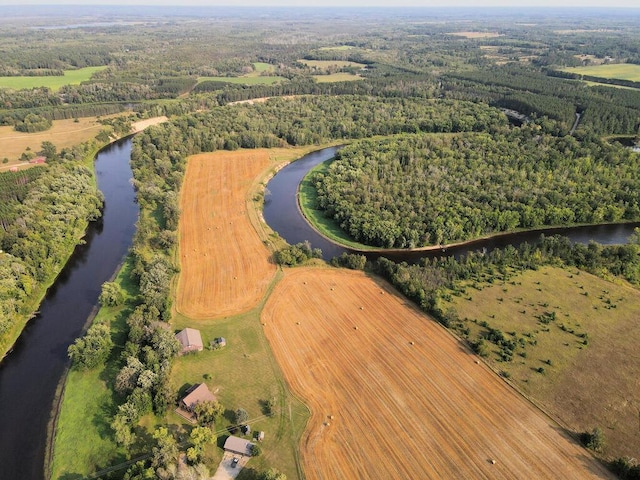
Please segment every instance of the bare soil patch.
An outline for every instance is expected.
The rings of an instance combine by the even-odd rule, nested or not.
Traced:
[[[271,163],[269,150],[247,150],[243,151],[207,153],[193,156],[189,160],[181,195],[181,216],[179,230],[181,272],[177,287],[176,306],[178,312],[195,319],[237,314],[254,307],[263,296],[277,268],[269,260],[269,252],[258,236],[248,217],[246,195],[253,181]]]
[[[150,126],[157,125],[168,121],[168,118],[165,116],[158,116],[160,117],[155,117],[138,121],[132,124],[132,132],[137,133],[142,131]]]
[[[613,478],[581,447],[570,438],[554,423],[491,371],[444,329],[411,306],[384,282],[372,279],[359,272],[320,268],[289,269],[265,305],[262,316],[263,328],[291,389],[311,407],[312,415],[302,440],[301,457],[306,478],[490,478],[495,479],[534,478]]]

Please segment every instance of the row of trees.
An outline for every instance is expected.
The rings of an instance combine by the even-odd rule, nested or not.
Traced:
[[[373,246],[407,248],[465,240],[496,232],[581,223],[598,223],[640,219],[640,204],[636,193],[640,186],[640,157],[619,145],[611,145],[596,139],[579,141],[571,137],[556,137],[539,134],[536,125],[487,134],[464,134],[455,136],[407,135],[381,140],[363,140],[343,148],[325,173],[314,174],[313,183],[317,191],[318,206],[355,240]]]

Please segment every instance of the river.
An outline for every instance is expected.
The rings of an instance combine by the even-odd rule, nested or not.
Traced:
[[[313,248],[320,248],[323,253],[323,258],[327,260],[344,252],[353,253],[352,249],[338,245],[324,237],[309,225],[299,209],[296,196],[298,187],[304,176],[315,166],[333,157],[339,147],[330,147],[310,154],[284,167],[268,182],[265,197],[264,218],[268,225],[291,245],[308,240]],[[592,240],[602,244],[625,244],[639,223],[632,223],[545,229],[502,235],[443,250],[429,251],[391,251],[382,253],[362,252],[370,259],[384,256],[395,261],[417,262],[420,258],[447,255],[461,256],[471,251],[490,251],[495,248],[511,245],[517,246],[525,242],[533,243],[539,238],[541,233],[548,235],[559,234],[569,237],[573,242],[586,243]]]
[[[101,285],[113,275],[130,247],[138,214],[134,191],[130,182],[131,174],[130,165],[131,139],[127,138],[105,148],[96,157],[95,164],[98,186],[106,198],[103,218],[89,226],[84,245],[79,246],[40,306],[40,313],[27,325],[12,351],[0,365],[0,480],[41,480],[44,476],[43,468],[45,456],[47,429],[56,390],[67,364],[67,348],[81,333],[97,301]],[[325,239],[309,226],[297,207],[296,194],[299,181],[314,166],[334,156],[337,146],[312,153],[282,169],[267,185],[264,215],[266,222],[291,244],[309,240],[313,247],[321,248],[326,259],[348,250]],[[633,230],[634,225],[606,225],[602,226],[557,229],[553,232],[565,234],[575,241],[586,242],[592,239],[604,244],[625,243]],[[470,250],[487,249],[534,240],[540,235],[536,232],[515,234],[477,242],[472,245],[448,250],[446,254],[458,255]],[[384,255],[397,260],[414,260],[426,254],[413,252],[409,254]],[[443,255],[438,251],[428,255]]]
[[[80,335],[96,303],[102,284],[113,275],[130,247],[138,215],[138,210],[133,187],[130,182],[132,174],[129,164],[132,138],[126,138],[101,150],[94,161],[98,185],[105,198],[105,206],[102,218],[89,226],[85,239],[87,244],[78,246],[53,286],[49,289],[37,315],[26,327],[11,352],[0,364],[0,479],[5,480],[43,480],[47,430],[56,390],[67,364],[67,347]]]

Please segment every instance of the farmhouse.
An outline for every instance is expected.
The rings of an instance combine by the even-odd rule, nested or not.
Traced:
[[[203,344],[201,336],[200,331],[195,329],[190,328],[186,328],[175,335],[182,347],[180,353],[181,355],[192,352],[203,351]]]
[[[226,440],[224,446],[224,450],[230,452],[241,455],[251,456],[251,452],[254,444],[244,439],[237,437],[233,436],[229,436]]]
[[[42,156],[38,156],[29,161],[30,164],[44,164],[46,161],[46,157]]]
[[[206,384],[202,383],[203,384],[197,384],[192,387],[187,391],[187,395],[181,400],[181,407],[190,412],[191,412],[197,403],[209,401],[217,401],[216,396],[210,392]]]

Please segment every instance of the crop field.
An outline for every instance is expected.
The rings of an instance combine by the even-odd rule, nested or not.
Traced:
[[[319,83],[329,83],[336,82],[353,81],[362,80],[363,77],[349,73],[345,72],[341,72],[328,75],[314,75],[313,78]]]
[[[109,128],[100,124],[95,117],[79,118],[77,123],[72,119],[53,121],[53,126],[48,131],[33,133],[16,132],[12,126],[0,126],[0,133],[0,159],[8,158],[9,163],[0,163],[0,170],[7,169],[14,165],[30,165],[19,160],[20,155],[29,148],[33,153],[39,151],[43,141],[49,141],[56,145],[57,149],[68,148],[93,138],[104,128]]]
[[[640,65],[630,64],[604,64],[600,65],[580,67],[563,68],[562,71],[564,71],[581,75],[586,75],[604,78],[609,78],[633,81],[640,81]]]
[[[54,91],[65,85],[74,85],[90,79],[93,74],[107,67],[102,66],[96,67],[89,67],[73,70],[64,70],[64,76],[16,76],[0,77],[0,88],[23,89],[41,87],[47,87]]]
[[[546,267],[535,271],[528,271],[508,281],[485,286],[480,290],[469,287],[458,297],[453,297],[451,304],[461,318],[472,319],[465,323],[473,338],[481,329],[480,322],[486,322],[492,328],[502,331],[507,338],[519,342],[512,361],[498,361],[497,348],[492,343],[488,359],[497,369],[507,372],[513,382],[576,432],[590,431],[597,426],[603,430],[607,445],[605,454],[616,457],[636,456],[640,446],[638,431],[638,417],[640,386],[637,381],[637,346],[640,340],[637,324],[640,307],[640,291],[626,285],[618,285],[578,270]]]
[[[368,277],[360,272],[323,268],[300,268],[286,271],[284,280],[279,283],[265,305],[261,318],[264,330],[292,391],[308,404],[313,413],[302,439],[301,456],[306,478],[482,478],[503,479],[526,478],[613,478],[584,450],[547,417],[518,394],[440,326],[411,307],[385,283]]]
[[[207,153],[190,157],[181,195],[181,216],[179,230],[181,275],[178,284],[176,306],[179,313],[192,318],[206,318],[241,313],[255,306],[264,294],[277,268],[269,260],[269,252],[258,236],[249,219],[247,208],[247,192],[255,178],[272,163],[271,157],[277,150],[264,150]]]

